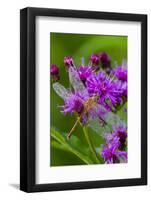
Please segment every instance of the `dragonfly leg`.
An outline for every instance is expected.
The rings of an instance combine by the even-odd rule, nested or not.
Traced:
[[[70,131],[67,136],[67,139],[71,139],[70,138],[77,125],[80,119],[79,116],[78,118]]]

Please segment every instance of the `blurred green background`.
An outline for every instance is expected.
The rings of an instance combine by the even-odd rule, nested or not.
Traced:
[[[60,69],[60,83],[66,87],[69,88],[68,74],[66,71],[63,63],[64,57],[69,55],[73,57],[75,65],[79,66],[81,63],[81,58],[84,57],[86,66],[88,64],[90,55],[93,53],[97,53],[104,52],[108,53],[112,60],[112,66],[114,68],[115,62],[120,65],[123,59],[127,59],[127,36],[117,36],[95,35],[79,34],[57,33],[50,33],[50,64],[56,64]],[[69,115],[64,116],[59,110],[58,105],[63,105],[63,100],[53,91],[51,83],[50,97],[51,111],[50,109],[51,119],[51,126],[50,153],[50,166],[78,165],[86,164],[85,160],[90,163],[93,162],[93,158],[89,149],[82,130],[80,126],[78,125],[73,134],[70,141],[67,141],[65,136],[70,130],[75,123],[76,117]],[[104,141],[101,136],[95,133],[89,128],[89,132],[95,145],[99,152],[100,146]],[[127,115],[123,111],[124,107],[118,113],[123,120],[127,121]]]

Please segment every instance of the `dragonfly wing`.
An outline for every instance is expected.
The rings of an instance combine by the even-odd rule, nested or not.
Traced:
[[[96,106],[94,106],[89,114],[90,115],[89,119],[89,123],[88,124],[94,131],[100,135],[104,135],[105,132],[109,132],[112,126],[113,125],[118,124],[122,122],[119,116],[118,116],[112,112],[107,110],[105,107],[99,104],[96,104]]]
[[[70,67],[69,70],[69,79],[71,84],[74,89],[75,92],[80,92],[82,94],[87,96],[87,97],[89,96],[88,92],[80,78],[78,73],[76,69],[72,67]]]
[[[91,118],[89,121],[88,126],[94,131],[98,134],[102,136],[104,136],[105,133],[110,131],[110,127],[106,125],[102,125],[100,119],[99,118],[93,119]]]
[[[120,117],[114,113],[108,110],[103,106],[99,104],[95,104],[97,105],[93,108],[93,112],[97,113],[96,114],[96,116],[100,117],[99,118],[104,120],[107,124],[112,125],[120,123],[121,121]]]
[[[62,85],[59,83],[57,82],[53,84],[53,88],[58,95],[59,96],[63,99],[65,100],[70,94],[68,90]]]
[[[108,124],[112,125],[116,124],[120,124],[122,122],[119,116],[113,113],[113,112],[109,112],[105,115],[105,119]]]

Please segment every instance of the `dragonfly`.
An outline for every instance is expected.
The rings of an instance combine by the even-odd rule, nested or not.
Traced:
[[[84,103],[84,108],[83,110],[77,118],[73,126],[69,132],[67,136],[69,140],[71,136],[75,129],[78,124],[82,125],[81,121],[84,117],[88,119],[86,125],[87,125],[94,131],[99,134],[103,134],[104,133],[108,130],[109,131],[111,126],[114,124],[120,123],[122,121],[121,120],[118,115],[108,110],[102,105],[98,103],[98,98],[100,97],[96,94],[92,96],[90,96],[87,90],[87,89],[81,80],[77,71],[75,67],[71,67],[67,70],[69,70],[69,80],[74,91],[75,92],[77,92],[86,98],[86,100]],[[59,96],[65,101],[71,94],[71,90],[65,88],[63,85],[58,82],[57,82],[53,84],[53,88],[58,95]]]

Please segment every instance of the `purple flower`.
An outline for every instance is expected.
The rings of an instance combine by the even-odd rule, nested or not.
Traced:
[[[103,69],[104,68],[108,68],[106,67],[110,68],[110,64],[111,60],[109,56],[106,52],[102,52],[99,56],[100,57],[100,61],[101,61]]]
[[[97,94],[99,94],[101,85],[101,82],[105,82],[104,81],[106,78],[105,73],[101,72],[101,73],[94,75],[90,76],[87,80],[86,85],[89,93],[92,95],[96,93]]]
[[[120,163],[121,159],[123,162],[127,162],[127,152],[125,151],[119,151],[119,149],[118,149],[120,145],[119,139],[118,137],[114,137],[108,144],[102,146],[102,150],[101,154],[103,158],[107,164],[116,163]]]
[[[127,133],[127,127],[125,123],[124,122],[120,122],[122,123],[114,125],[112,127],[113,130],[112,133],[105,133],[104,139],[105,137],[106,144],[101,147],[103,147],[102,150],[101,154],[104,159],[106,163],[112,163],[127,162],[127,152],[122,150],[125,150],[126,145]]]
[[[105,81],[106,79],[106,74],[103,72],[101,72],[97,74],[96,75],[99,81]]]
[[[91,95],[96,94],[100,95],[98,96],[100,97],[98,102],[103,105],[108,109],[111,109],[113,105],[114,106],[118,105],[121,101],[122,100],[121,97],[122,93],[121,88],[120,88],[116,86],[116,82],[112,79],[108,77],[107,78],[103,72],[99,73],[100,74],[90,76],[87,80],[86,85],[88,89],[88,91]]]
[[[64,64],[69,67],[72,66],[73,66],[73,58],[70,56],[65,56],[64,59]]]
[[[93,65],[98,65],[100,60],[100,59],[99,55],[95,54],[92,54],[90,58],[90,59],[92,63],[92,65],[95,64]]]
[[[113,136],[115,136],[119,137],[119,142],[120,140],[121,145],[124,145],[126,141],[127,137],[127,127],[125,123],[121,123],[119,124],[113,125],[112,129],[113,127],[113,133],[114,131]]]
[[[65,99],[64,104],[64,106],[62,106],[62,111],[64,114],[71,113],[71,114],[75,112],[80,113],[81,113],[84,107],[84,100],[80,95],[79,93],[72,93]]]
[[[59,73],[59,69],[56,65],[52,64],[50,68],[50,72],[52,76],[54,75],[58,75]]]
[[[120,104],[121,100],[121,91],[119,90],[117,90],[115,82],[111,79],[106,79],[106,82],[105,80],[103,84],[102,82],[101,89],[100,104],[104,104],[109,106],[110,107],[115,106],[119,104]]]
[[[115,80],[116,86],[116,88],[119,92],[120,90],[121,96],[122,97],[127,97],[127,82],[126,81],[124,82],[120,80]]]
[[[113,70],[114,77],[115,75],[119,80],[123,81],[127,81],[127,70],[124,66],[120,66],[118,67]]]
[[[115,136],[111,133],[105,133],[104,137],[106,141],[106,143],[111,143],[113,141],[114,137]]]
[[[122,160],[125,164],[127,161],[127,156],[128,158],[127,153],[126,151],[120,151],[118,152],[118,156],[121,162]]]
[[[122,85],[121,89],[122,91],[122,95],[126,97],[127,97],[127,82],[123,82]]]
[[[84,82],[88,79],[87,78],[91,76],[93,72],[92,67],[88,66],[80,66],[77,70],[80,78],[82,81],[82,82],[86,83]]]

